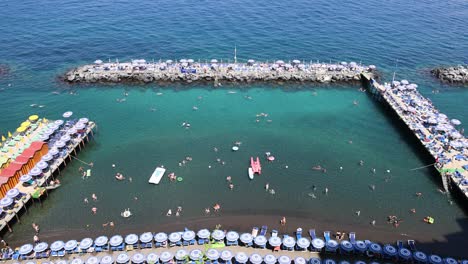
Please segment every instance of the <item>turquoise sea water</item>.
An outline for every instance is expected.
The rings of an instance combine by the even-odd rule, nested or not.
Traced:
[[[71,110],[78,116],[86,116],[98,123],[98,133],[94,142],[78,155],[81,160],[94,161],[93,176],[83,181],[78,173],[79,162],[70,163],[61,178],[63,186],[48,197],[42,208],[36,207],[22,217],[23,225],[14,225],[14,233],[7,236],[11,241],[29,241],[32,236],[31,222],[40,223],[43,232],[52,234],[59,230],[78,230],[88,225],[92,233],[104,232],[100,224],[112,220],[118,224],[115,231],[124,230],[123,224],[144,230],[145,225],[175,221],[164,216],[167,209],[183,206],[183,214],[178,221],[203,215],[203,209],[219,202],[225,215],[239,214],[298,215],[329,223],[331,229],[346,223],[364,227],[376,218],[378,229],[424,238],[432,237],[442,241],[447,234],[468,232],[459,225],[467,221],[460,202],[451,205],[437,190],[440,186],[437,176],[429,169],[409,171],[430,162],[418,145],[380,104],[356,87],[325,86],[257,85],[216,90],[208,86],[107,85],[69,86],[57,81],[57,76],[72,67],[95,60],[144,58],[148,60],[161,58],[232,59],[235,44],[241,61],[251,58],[259,60],[296,59],[332,61],[351,60],[377,65],[388,81],[398,59],[397,78],[406,78],[419,84],[422,93],[430,98],[438,108],[451,117],[468,123],[467,88],[443,86],[427,74],[427,68],[435,65],[464,63],[467,59],[468,38],[465,28],[467,1],[358,1],[224,1],[142,1],[130,4],[125,1],[6,1],[0,2],[0,63],[11,65],[11,75],[0,79],[1,132],[12,130],[30,114],[36,113],[51,119],[59,118],[64,111]],[[277,157],[273,163],[264,162],[264,174],[250,182],[246,174],[249,156],[263,157],[267,150]],[[160,186],[148,185],[147,179],[156,166],[162,164],[185,180],[181,183],[170,183],[165,177]],[[93,193],[98,194],[97,216],[90,213],[91,204],[86,205],[81,201]],[[397,230],[385,223],[386,215],[398,215],[405,220]],[[113,175],[118,171],[133,178],[133,183],[115,181]],[[438,223],[430,227],[420,222],[425,215],[434,215]],[[130,221],[124,221],[119,215],[124,208],[131,208],[134,214]],[[318,163],[327,168],[327,175],[310,169]],[[225,178],[232,175],[235,186],[233,191],[228,190]],[[263,191],[266,181],[277,193],[273,196]],[[188,155],[194,160],[181,168],[177,164]],[[243,141],[238,153],[230,150],[234,141]],[[125,91],[130,92],[125,103],[116,103]],[[256,123],[256,115],[263,112],[270,115]],[[182,122],[191,122],[189,131],[180,126]],[[415,199],[414,192],[424,192],[423,199]],[[31,108],[30,104],[43,104],[45,108]],[[417,215],[407,213],[410,208],[417,208]],[[365,160],[365,166],[358,166],[359,160]],[[325,186],[330,190],[327,196],[323,192]],[[217,158],[225,161],[225,165],[218,164]],[[361,211],[360,218],[354,215],[357,210]],[[375,185],[375,191],[370,190],[369,185]],[[441,93],[430,93],[437,88]]]

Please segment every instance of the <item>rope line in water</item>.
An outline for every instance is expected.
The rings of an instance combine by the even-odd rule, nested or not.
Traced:
[[[412,171],[424,168],[435,165],[437,163],[431,163],[433,164],[426,165],[421,167],[410,169],[410,171]]]
[[[74,156],[70,155],[71,157],[86,165],[90,166],[90,163],[87,163],[79,159]]]

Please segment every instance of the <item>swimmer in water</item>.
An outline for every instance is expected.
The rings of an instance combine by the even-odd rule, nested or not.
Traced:
[[[227,176],[226,179],[228,182],[231,182],[232,178],[231,176]]]
[[[84,198],[83,202],[86,204],[89,203],[88,198]]]
[[[373,192],[375,189],[375,185],[369,185],[369,187]]]
[[[210,213],[210,209],[209,208],[205,208],[205,214],[209,214]]]
[[[355,212],[357,216],[360,216],[361,210],[360,212],[359,210]]]
[[[374,168],[372,168],[372,172],[375,174],[376,173],[376,169]]]
[[[97,201],[97,197],[96,194],[93,193],[92,195],[92,199],[95,201]]]
[[[266,183],[265,186],[265,188],[268,192],[269,188],[269,183]]]
[[[327,187],[325,189],[325,194],[328,194],[328,190],[329,191]]]
[[[313,184],[312,188],[314,191],[318,188],[314,185]]]
[[[172,215],[172,211],[170,208],[166,214],[166,216],[171,216]]]
[[[229,186],[230,190],[233,190],[234,186],[234,184],[230,183]]]
[[[363,166],[364,165],[364,161],[362,160],[360,160],[359,163],[360,166]]]

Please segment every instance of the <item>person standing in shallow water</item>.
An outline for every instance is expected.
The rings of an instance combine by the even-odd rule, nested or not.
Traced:
[[[284,215],[280,221],[280,224],[283,226],[287,225],[286,224],[286,218]]]

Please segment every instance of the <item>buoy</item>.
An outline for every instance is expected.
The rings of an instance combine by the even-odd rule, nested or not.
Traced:
[[[177,181],[180,182],[184,181],[183,180],[183,178],[181,177],[177,177]]]

